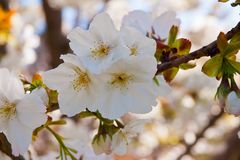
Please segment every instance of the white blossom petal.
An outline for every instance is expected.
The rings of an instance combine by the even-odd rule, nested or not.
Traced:
[[[17,120],[19,119],[14,119],[9,122],[9,127],[6,136],[11,145],[13,155],[18,156],[19,154],[23,154],[26,152],[27,152],[29,144],[31,143],[32,135],[32,129],[29,128],[24,125]]]
[[[5,68],[1,68],[3,69],[0,69],[0,78],[1,76],[0,83],[0,92],[6,96],[11,102],[15,101],[23,97],[24,95],[24,90],[22,82],[18,79],[15,73],[11,72]]]
[[[121,130],[119,131],[113,135],[112,145],[113,151],[114,153],[118,155],[122,155],[126,154],[127,150],[128,143],[126,138],[127,138],[122,132]]]
[[[153,24],[153,28],[156,34],[162,39],[166,39],[168,37],[169,33],[170,30],[173,25],[175,26],[179,26],[180,24],[180,19],[177,19],[176,17],[176,13],[172,11],[169,11],[165,12],[154,20]]]
[[[155,40],[151,39],[147,37],[137,30],[133,28],[127,27],[122,27],[121,30],[121,37],[123,40],[123,42],[130,50],[131,55],[136,55],[136,56],[140,55],[140,56],[144,55],[144,56],[148,55],[153,57],[155,53],[156,49],[156,44]]]
[[[127,26],[132,27],[136,29],[145,35],[148,33],[146,32],[151,32],[152,20],[151,15],[143,11],[139,10],[135,10],[133,11],[128,13],[128,15],[124,16],[122,22],[122,27]]]
[[[88,31],[84,30],[79,27],[75,27],[67,36],[67,37],[70,41],[69,46],[70,44],[70,47],[76,55],[80,56],[87,56],[91,52],[92,44],[94,44],[95,40],[95,36]]]
[[[69,86],[71,82],[74,78],[74,75],[75,73],[73,69],[73,65],[68,63],[64,63],[62,64],[61,64],[56,68],[48,71],[42,74],[44,84],[46,84],[50,89],[59,90],[66,88],[69,88]]]
[[[17,113],[17,117],[21,123],[30,128],[34,130],[36,128],[40,126],[46,122],[47,121],[47,117],[45,113],[46,112],[46,108],[44,102],[41,98],[40,96],[33,95],[36,93],[32,93],[34,94],[27,95],[21,100],[18,103],[16,107]]]
[[[113,42],[117,40],[118,38],[118,31],[116,30],[112,20],[110,16],[106,13],[101,13],[97,15],[93,18],[93,19],[89,27],[89,30],[94,34],[97,39],[98,40],[102,40],[104,42],[108,43],[108,44]]]
[[[240,114],[240,99],[236,94],[235,92],[231,92],[228,96],[227,98],[226,107],[225,109],[227,112],[236,116],[239,116]]]

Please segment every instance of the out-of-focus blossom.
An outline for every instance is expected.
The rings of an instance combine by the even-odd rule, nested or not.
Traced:
[[[103,154],[101,153],[110,154],[112,153],[111,144],[112,141],[110,136],[108,135],[101,135],[99,136],[93,140],[92,145],[94,152],[98,155]]]
[[[173,81],[174,84],[175,82],[177,86],[178,85],[183,86],[184,90],[188,90],[189,92],[193,92],[197,94],[202,99],[208,100],[212,100],[214,98],[215,94],[215,90],[216,90],[218,85],[216,81],[215,80],[203,75],[201,71],[202,61],[197,61],[197,62],[199,65],[192,69],[187,71],[181,70],[180,69],[179,73]],[[181,94],[180,97],[182,97]],[[199,83],[196,83],[197,82]]]
[[[0,9],[0,44],[2,44],[8,41],[9,37],[8,39],[10,31],[12,24],[12,19],[11,19],[13,14],[14,14],[15,11],[11,10],[4,10],[1,6]]]
[[[43,124],[44,124],[47,119],[45,112],[45,107],[44,103],[39,96],[38,92],[34,92],[30,94],[24,94],[24,90],[23,86],[21,82],[14,73],[10,72],[6,69],[0,69],[0,78],[1,76],[0,85],[0,115],[1,122],[0,129],[6,136],[11,145],[13,154],[16,155],[22,154],[26,152],[30,143],[31,143],[32,135],[33,130]]]
[[[80,18],[86,18],[86,17],[90,19],[103,8],[105,1],[103,0],[86,0],[88,1],[82,0],[48,0],[49,3],[52,7],[56,8],[60,8],[71,7],[77,9],[79,11],[78,16],[80,16]]]
[[[239,98],[235,92],[231,92],[228,96],[227,98],[225,110],[229,113],[235,115],[235,116],[239,116],[240,114],[240,96]]]
[[[112,142],[112,149],[115,154],[121,155],[126,154],[128,146],[132,141],[134,137],[135,138],[142,132],[143,132],[146,125],[149,121],[150,120],[142,119],[136,119],[138,120],[133,120],[129,122],[128,122],[124,128],[119,130],[116,134],[113,135]]]
[[[22,71],[28,65],[33,64],[36,60],[36,54],[34,49],[39,45],[39,37],[35,35],[34,30],[34,29],[31,25],[27,25],[23,23],[21,16],[16,14],[13,18],[13,22],[11,30],[11,38],[8,43],[7,46],[7,53],[1,60],[0,66],[6,67],[12,70],[18,71]]]
[[[144,34],[156,34],[157,38],[159,38],[163,40],[166,39],[170,30],[173,25],[175,26],[179,26],[180,24],[180,19],[177,19],[176,17],[176,13],[172,11],[169,11],[165,12],[155,19],[153,20],[150,14],[143,11],[138,10],[134,10],[134,11],[128,13],[128,15],[124,16],[122,22],[122,26],[128,26],[136,28]]]
[[[92,135],[93,135],[92,131],[87,128],[86,126],[74,123],[72,120],[67,120],[67,125],[62,126],[59,132],[64,138],[64,143],[69,147],[79,152],[76,155],[76,157],[80,157],[84,160],[93,160],[91,159],[98,160],[109,160],[111,159],[111,155],[102,154],[100,155],[96,155],[95,153],[99,153],[100,154],[99,149],[101,149],[107,152],[107,151],[110,147],[106,148],[108,144],[106,143],[106,145],[102,146],[96,150],[98,148],[92,148],[91,141]],[[101,139],[99,143],[103,143],[102,139]],[[106,142],[109,142],[110,142],[110,138],[109,140],[110,137],[107,138],[109,141]],[[97,147],[98,146],[93,144],[93,146]]]

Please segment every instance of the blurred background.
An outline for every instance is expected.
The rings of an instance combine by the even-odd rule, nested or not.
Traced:
[[[0,0],[0,67],[6,67],[24,75],[30,80],[32,75],[55,67],[62,61],[59,58],[60,54],[72,53],[65,35],[73,28],[77,26],[87,29],[93,17],[100,12],[106,12],[110,14],[117,28],[120,28],[122,17],[130,11],[137,9],[149,12],[155,17],[168,10],[172,10],[177,12],[177,17],[181,19],[180,32],[179,37],[189,38],[193,45],[191,50],[195,50],[215,40],[220,31],[226,32],[236,25],[240,18],[239,13],[239,7],[232,8],[230,3],[220,3],[215,0],[113,0]],[[158,104],[149,114],[143,115],[139,115],[129,114],[123,117],[123,122],[127,122],[133,119],[140,118],[148,118],[154,122],[129,145],[128,154],[123,156],[111,155],[111,159],[120,160],[209,160],[240,160],[240,142],[237,134],[239,130],[239,118],[224,113],[222,107],[214,101],[214,96],[219,82],[214,79],[210,79],[201,72],[201,67],[207,58],[203,58],[197,61],[197,67],[187,71],[181,71],[170,85],[162,80],[160,82],[160,94],[158,100]],[[39,138],[31,145],[30,150],[24,157],[28,160],[54,160],[58,155],[58,147],[53,137],[47,132],[43,131],[39,134]],[[68,119],[67,126],[54,128],[65,136],[74,137],[81,142],[74,141],[77,148],[82,149],[80,144],[96,132],[97,121],[90,119],[84,119],[74,120]],[[90,148],[88,152],[89,159],[107,159],[110,157],[103,155],[96,157],[94,156],[93,152]],[[59,111],[55,111],[50,115],[57,119],[61,116]],[[0,159],[9,159],[2,153]]]

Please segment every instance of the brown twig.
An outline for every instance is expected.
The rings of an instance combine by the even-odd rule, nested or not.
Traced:
[[[5,10],[9,10],[9,0],[1,0],[0,3],[1,7]]]
[[[57,67],[61,62],[60,58],[59,60],[60,54],[62,54],[67,53],[69,49],[68,41],[62,32],[62,24],[61,9],[56,9],[51,7],[48,2],[47,0],[43,0],[42,3],[46,21],[46,35],[47,45],[51,54],[51,59],[50,63],[51,67]]]
[[[191,144],[186,144],[186,142],[183,143],[183,144],[186,148],[186,149],[183,153],[178,156],[177,160],[181,160],[182,157],[188,154],[190,154],[192,149],[197,143],[201,138],[203,138],[206,131],[208,129],[215,125],[216,122],[221,118],[224,113],[224,109],[222,107],[221,110],[218,114],[212,116],[209,121],[205,126],[205,127],[202,128],[199,133],[196,134],[196,138],[194,142]]]
[[[231,131],[230,135],[227,139],[226,148],[222,152],[217,155],[216,155],[211,159],[216,160],[239,160],[240,158],[240,154],[239,150],[240,146],[240,141],[237,134],[238,134],[238,133],[240,129],[239,125],[238,127],[235,128],[235,129]]]
[[[157,75],[164,71],[173,67],[177,67],[181,64],[186,63],[192,60],[198,59],[205,56],[213,56],[217,54],[218,52],[217,43],[218,42],[214,41],[208,45],[201,48],[195,51],[190,53],[190,54],[183,56],[172,61],[166,62],[163,63],[158,65],[157,68],[158,69],[156,75]],[[229,41],[236,33],[240,32],[240,21],[237,25],[228,32],[226,33],[226,37]]]
[[[0,7],[5,10],[9,10],[9,0],[1,0],[0,3]],[[6,53],[6,44],[0,44],[0,58],[1,60],[2,56],[3,58]]]
[[[19,156],[18,157],[13,155],[12,152],[10,143],[8,142],[6,136],[2,133],[0,133],[0,150],[7,155],[13,160],[25,160],[21,155]]]

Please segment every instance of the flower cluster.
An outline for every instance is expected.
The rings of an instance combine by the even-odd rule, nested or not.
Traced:
[[[70,41],[70,46],[74,53],[60,56],[64,62],[55,69],[48,71],[43,74],[43,82],[51,89],[57,90],[58,94],[58,99],[60,110],[63,114],[70,116],[77,114],[87,108],[94,111],[98,110],[104,117],[111,119],[116,119],[129,112],[138,113],[145,113],[151,111],[151,106],[156,104],[157,91],[157,87],[154,83],[153,79],[157,69],[157,62],[154,56],[156,49],[156,42],[132,27],[127,26],[123,26],[120,31],[116,30],[112,21],[109,15],[105,13],[101,13],[94,18],[87,31],[77,27],[67,36]]]
[[[120,30],[116,29],[110,17],[107,13],[101,13],[94,17],[87,31],[78,27],[69,33],[67,37],[70,41],[70,46],[74,54],[67,54],[60,57],[64,62],[54,69],[47,71],[42,74],[42,78],[38,75],[34,77],[32,83],[23,81],[29,85],[29,88],[25,87],[18,77],[12,72],[10,72],[6,69],[0,69],[0,88],[0,118],[1,122],[0,129],[11,144],[13,155],[25,154],[32,139],[36,137],[39,131],[45,128],[52,133],[59,143],[61,156],[63,152],[68,156],[74,159],[75,150],[64,144],[65,139],[60,135],[56,133],[49,126],[54,124],[59,125],[66,124],[62,121],[53,121],[51,116],[47,116],[46,111],[51,111],[51,103],[54,99],[51,94],[55,94],[61,113],[71,117],[78,114],[83,117],[94,116],[100,121],[98,131],[93,140],[93,148],[96,154],[102,153],[111,154],[122,154],[126,153],[127,146],[143,129],[147,121],[141,120],[132,121],[124,126],[118,119],[128,112],[135,113],[148,113],[156,103],[156,99],[159,94],[158,87],[156,84],[157,60],[155,56],[157,48],[157,40],[165,41],[169,31],[173,25],[179,25],[179,21],[174,12],[166,12],[154,21],[148,19],[150,27],[143,31],[135,26],[145,26],[141,23],[148,14],[140,11],[133,11],[123,18],[123,23]],[[166,22],[166,19],[171,19],[170,23]],[[134,14],[141,15],[132,17]],[[159,28],[162,28],[162,34]],[[167,34],[163,36],[163,32]],[[47,95],[44,90],[49,94]]]
[[[0,69],[0,75],[1,79],[0,84],[0,131],[4,133],[7,139],[11,144],[12,149],[12,153],[17,156],[21,153],[25,153],[27,150],[32,138],[32,134],[33,130],[46,122],[47,118],[45,113],[46,99],[44,98],[46,93],[41,89],[33,91],[31,94],[25,94],[23,85],[19,78],[12,72],[10,72],[6,69]]]

